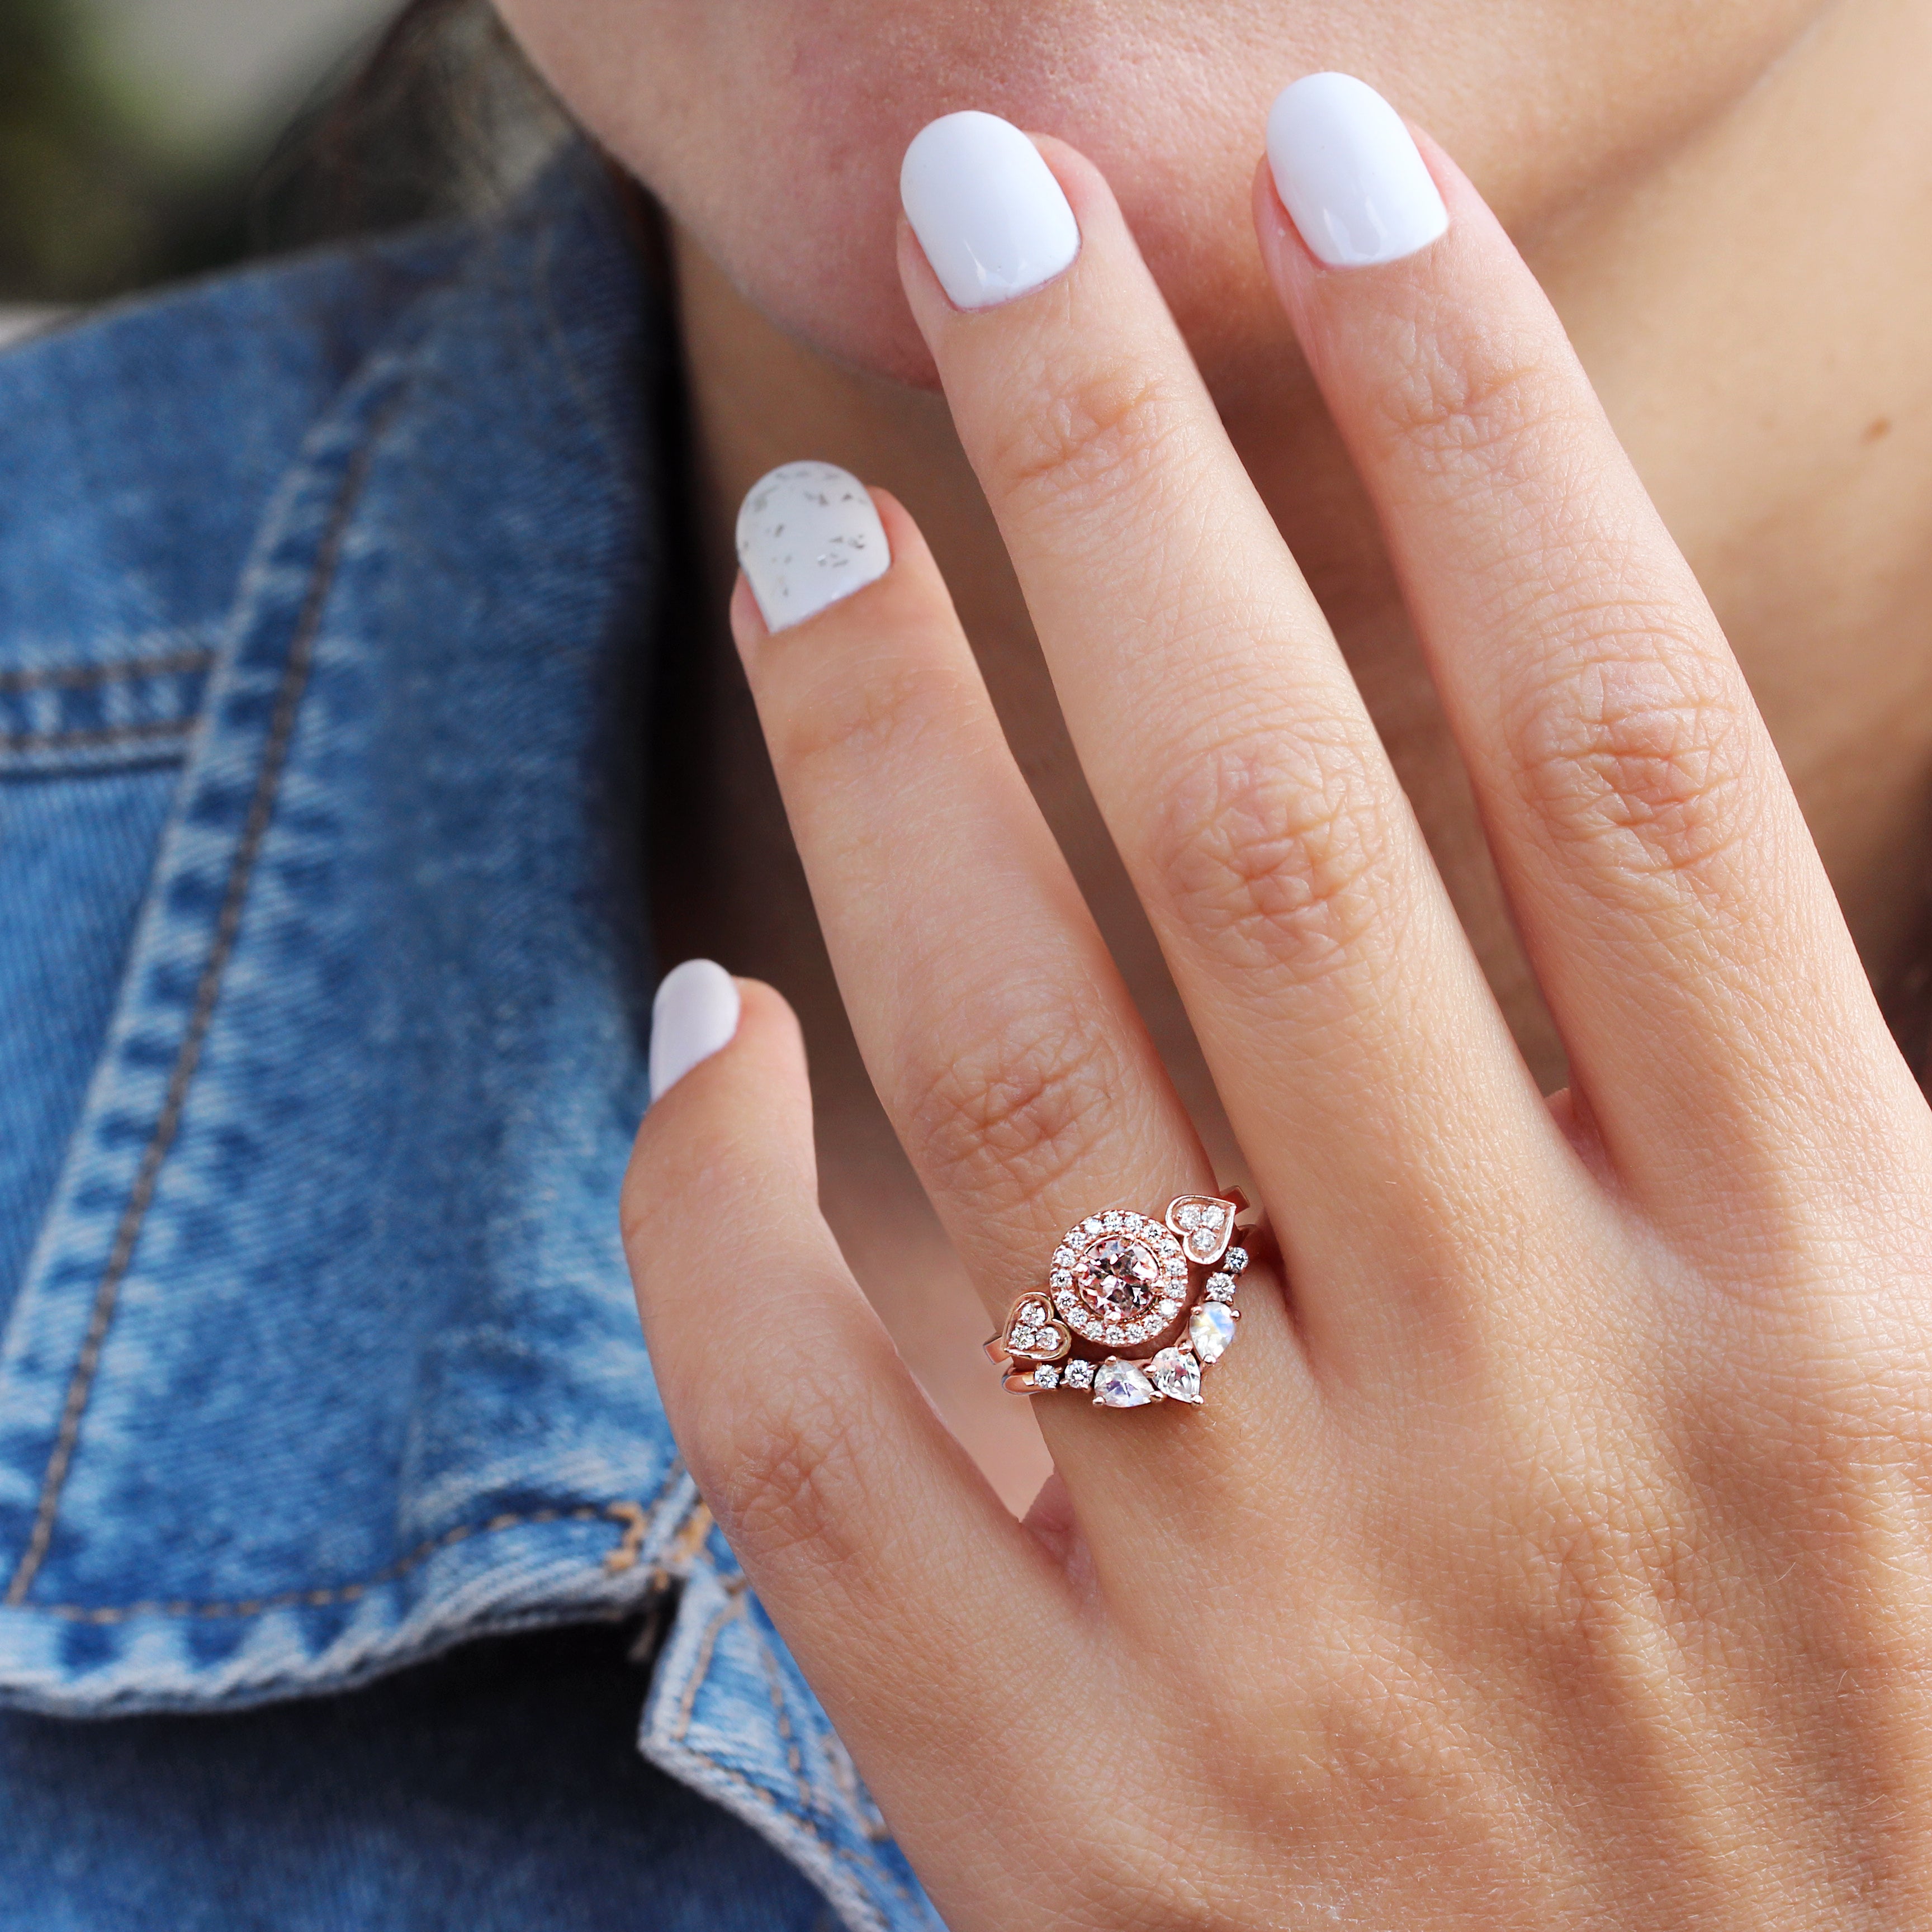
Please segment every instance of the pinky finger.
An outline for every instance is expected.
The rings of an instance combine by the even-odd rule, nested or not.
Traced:
[[[926,1401],[848,1268],[818,1208],[809,1087],[796,1022],[778,994],[756,982],[736,982],[740,1011],[731,1028],[732,982],[716,968],[695,962],[678,975],[713,1024],[710,1037],[687,1042],[667,1037],[662,1000],[652,1066],[661,1093],[640,1130],[623,1190],[624,1237],[652,1364],[686,1462],[751,1581],[888,1810],[894,1795],[880,1762],[901,1764],[908,1733],[998,1740],[1041,1690],[1015,1662],[1034,1658],[1046,1680],[1061,1645],[1063,1592],[1046,1546],[1013,1519]],[[729,1034],[724,1044],[694,1064],[691,1053]],[[974,1776],[955,1755],[951,1775]]]

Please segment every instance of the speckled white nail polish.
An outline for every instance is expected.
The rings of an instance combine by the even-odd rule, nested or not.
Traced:
[[[836,465],[799,461],[780,466],[761,478],[747,494],[738,516],[736,538],[737,556],[769,630],[777,632],[809,618],[881,576],[892,562],[885,533],[869,494],[856,478]]]
[[[911,142],[902,162],[902,204],[928,262],[952,302],[966,310],[992,307],[1036,289],[1068,268],[1079,252],[1079,230],[1066,197],[1036,147],[1022,130],[996,116],[971,110],[949,114],[928,124]]]
[[[1370,266],[1393,262],[1417,252],[1443,235],[1449,224],[1445,206],[1413,139],[1395,110],[1368,84],[1344,74],[1323,73],[1304,76],[1284,89],[1274,102],[1267,123],[1266,148],[1276,190],[1310,250],[1330,267]]]

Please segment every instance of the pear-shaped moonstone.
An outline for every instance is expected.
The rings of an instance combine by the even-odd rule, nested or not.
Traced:
[[[1231,1344],[1236,1331],[1236,1318],[1228,1307],[1217,1301],[1207,1301],[1196,1307],[1190,1323],[1190,1338],[1196,1354],[1204,1364],[1217,1360]]]
[[[1170,1347],[1160,1351],[1148,1364],[1146,1374],[1155,1388],[1166,1398],[1190,1403],[1199,1404],[1201,1365],[1193,1355],[1178,1348]]]
[[[1147,1405],[1155,1399],[1153,1385],[1138,1367],[1130,1362],[1111,1360],[1102,1365],[1095,1376],[1094,1384],[1096,1401],[1109,1406],[1132,1406]]]

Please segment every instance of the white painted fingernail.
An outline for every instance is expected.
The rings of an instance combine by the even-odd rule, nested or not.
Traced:
[[[700,958],[686,962],[668,974],[658,987],[654,1001],[648,1060],[651,1098],[655,1102],[694,1066],[728,1045],[734,1036],[740,1013],[740,998],[735,981],[720,965]]]
[[[950,114],[927,124],[910,144],[902,164],[901,192],[904,212],[937,278],[955,305],[969,310],[994,306],[1039,286],[1065,270],[1079,252],[1079,230],[1065,195],[1034,143],[1014,125],[987,112],[968,111]]]
[[[1276,188],[1303,239],[1321,261],[1332,267],[1372,266],[1396,261],[1421,249],[1445,232],[1449,220],[1442,199],[1402,118],[1374,88],[1346,74],[1320,73],[1296,80],[1279,94],[1268,116],[1265,145]]]
[[[833,464],[801,461],[780,466],[760,479],[745,497],[736,523],[736,554],[769,629],[776,632],[803,621],[882,576],[892,562],[887,539],[871,496],[856,478]]]

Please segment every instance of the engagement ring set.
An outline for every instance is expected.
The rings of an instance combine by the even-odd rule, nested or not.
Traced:
[[[1087,1393],[1096,1406],[1129,1408],[1167,1401],[1199,1405],[1202,1372],[1225,1354],[1238,1334],[1237,1288],[1260,1230],[1236,1227],[1248,1204],[1238,1189],[1222,1196],[1186,1195],[1174,1198],[1160,1219],[1115,1209],[1090,1216],[1068,1232],[1053,1253],[1047,1287],[1020,1295],[986,1352],[1003,1369],[1004,1388],[1030,1396],[1063,1389]]]

